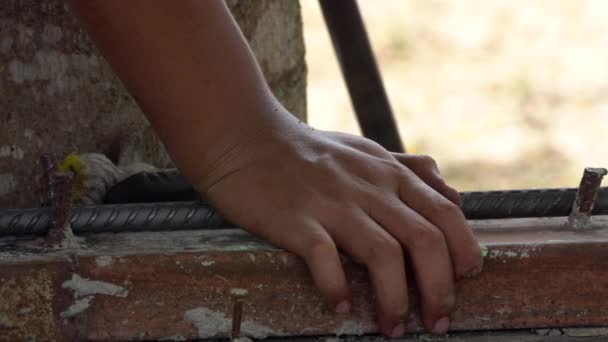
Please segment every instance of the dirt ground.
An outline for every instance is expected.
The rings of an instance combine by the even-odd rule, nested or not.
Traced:
[[[598,0],[466,0],[359,0],[360,4],[402,135],[409,152],[428,154],[434,156],[448,181],[461,190],[556,187],[576,186],[584,166],[608,166],[608,1]],[[309,122],[317,128],[359,133],[322,18],[317,1],[302,0],[309,73]]]

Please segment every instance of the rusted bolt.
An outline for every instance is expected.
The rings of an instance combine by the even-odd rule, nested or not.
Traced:
[[[73,185],[73,174],[64,172],[55,172],[50,175],[48,198],[51,206],[51,214],[48,233],[47,240],[51,245],[61,244],[72,237],[71,229],[69,224],[71,216],[71,196]]]
[[[602,179],[608,172],[605,168],[595,168],[587,167],[584,171],[569,218],[570,226],[574,229],[586,229],[591,227],[591,214],[595,205]]]
[[[231,335],[231,342],[235,342],[239,339],[241,330],[242,315],[243,309],[243,301],[248,292],[247,290],[243,289],[232,289],[230,292],[233,302],[232,324]]]
[[[40,156],[39,162],[41,169],[41,173],[39,179],[39,201],[42,206],[48,206],[50,203],[49,193],[51,188],[51,175],[58,171],[56,159],[53,154],[44,154]]]

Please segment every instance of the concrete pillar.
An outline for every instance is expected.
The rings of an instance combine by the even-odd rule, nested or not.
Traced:
[[[71,152],[100,152],[114,157],[119,142],[128,136],[136,153],[133,157],[164,167],[171,162],[142,113],[90,41],[62,0],[4,0],[0,6],[0,207],[37,206],[38,200],[36,179],[39,172],[36,161],[41,153],[51,152],[61,157]],[[248,1],[228,0],[229,5],[258,58],[268,82],[277,97],[294,114],[304,120],[306,113],[306,71],[299,2],[295,0],[264,0]]]

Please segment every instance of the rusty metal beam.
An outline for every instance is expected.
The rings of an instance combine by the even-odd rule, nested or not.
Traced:
[[[326,310],[303,262],[291,253],[275,248],[239,230],[217,231],[189,231],[94,234],[81,237],[81,247],[50,249],[38,239],[2,238],[0,245],[0,340],[20,340],[30,337],[43,338],[102,340],[188,338],[220,336],[227,337],[231,334],[235,295],[242,301],[240,336],[285,336],[372,333],[376,331],[373,306],[365,270],[351,261],[344,262],[352,287],[354,310],[350,315],[337,316],[330,310]],[[453,331],[524,328],[594,326],[608,323],[608,304],[604,299],[608,294],[608,252],[608,216],[596,216],[594,221],[599,228],[581,231],[569,230],[567,217],[556,218],[471,221],[477,236],[484,246],[485,268],[480,276],[462,281],[457,286],[458,308],[451,317]],[[412,312],[408,321],[410,331],[420,331],[415,290],[411,288]]]

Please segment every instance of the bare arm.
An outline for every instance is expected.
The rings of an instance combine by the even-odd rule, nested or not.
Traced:
[[[403,334],[408,304],[404,254],[410,258],[422,298],[423,322],[428,329],[438,333],[446,332],[455,301],[454,280],[477,272],[482,268],[479,248],[459,209],[453,202],[458,200],[458,194],[443,182],[432,159],[392,154],[370,140],[340,133],[316,131],[292,117],[276,100],[266,85],[251,51],[222,0],[182,0],[175,2],[152,0],[71,0],[72,5],[95,41],[155,127],[179,168],[229,220],[303,257],[318,287],[339,314],[350,310],[349,288],[338,254],[338,248],[367,266],[376,292],[380,328],[386,335],[397,336]]]
[[[169,149],[174,160],[190,179],[198,179],[208,171],[206,167],[213,164],[228,149],[234,145],[234,140],[245,139],[258,129],[265,129],[275,121],[283,119],[276,113],[281,108],[269,90],[247,44],[229,12],[222,1],[196,1],[188,0],[179,2],[130,0],[126,1],[71,1],[73,7],[80,16],[86,28],[110,63],[144,111]]]

